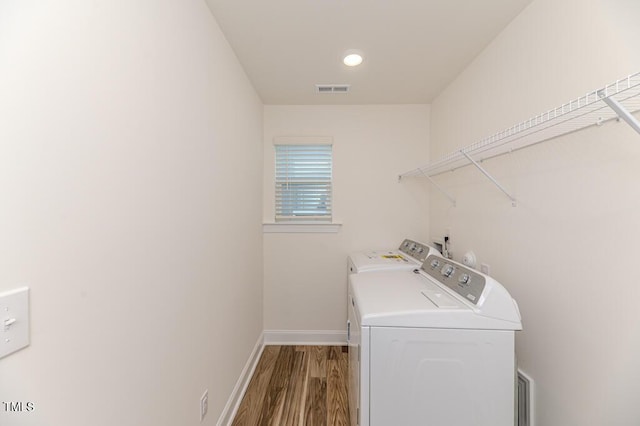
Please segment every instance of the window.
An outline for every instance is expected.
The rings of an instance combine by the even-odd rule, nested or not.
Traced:
[[[276,157],[275,180],[275,222],[302,221],[331,222],[332,216],[332,144],[275,144]]]

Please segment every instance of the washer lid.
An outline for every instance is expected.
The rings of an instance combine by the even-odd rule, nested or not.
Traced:
[[[391,270],[407,270],[411,271],[421,267],[421,263],[409,256],[397,250],[390,250],[386,251],[369,251],[352,253],[349,257],[355,268],[357,273],[370,271]]]
[[[512,300],[511,310],[514,314],[501,317],[483,315],[482,306],[474,306],[428,277],[424,274],[407,271],[387,271],[374,274],[354,275],[349,276],[350,290],[353,294],[361,326],[414,327],[437,328],[518,330],[521,326],[519,315]]]
[[[355,269],[355,273],[387,270],[410,270],[419,269],[422,265],[422,263],[428,256],[441,254],[436,249],[424,244],[414,242],[410,240],[405,240],[401,245],[399,250],[391,250],[365,251],[350,253],[349,258]]]

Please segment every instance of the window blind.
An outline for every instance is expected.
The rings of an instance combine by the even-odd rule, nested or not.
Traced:
[[[276,182],[275,195],[275,221],[331,221],[332,215],[332,145],[290,145],[275,145],[276,159],[275,178]]]

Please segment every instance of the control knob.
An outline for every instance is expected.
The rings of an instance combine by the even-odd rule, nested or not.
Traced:
[[[465,273],[460,276],[458,280],[460,284],[469,284],[471,278],[470,275],[469,275]]]
[[[453,266],[449,264],[445,264],[441,270],[441,274],[446,277],[450,277],[453,273],[454,272],[454,268]]]
[[[430,264],[432,269],[438,268],[440,264],[439,260],[435,259],[433,259]]]

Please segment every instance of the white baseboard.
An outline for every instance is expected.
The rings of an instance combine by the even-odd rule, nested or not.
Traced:
[[[347,341],[346,331],[340,330],[264,330],[264,345],[345,345]]]
[[[218,426],[230,426],[232,423],[251,379],[264,348],[264,333],[261,333],[254,347],[248,360],[243,369],[237,382],[216,424]]]

